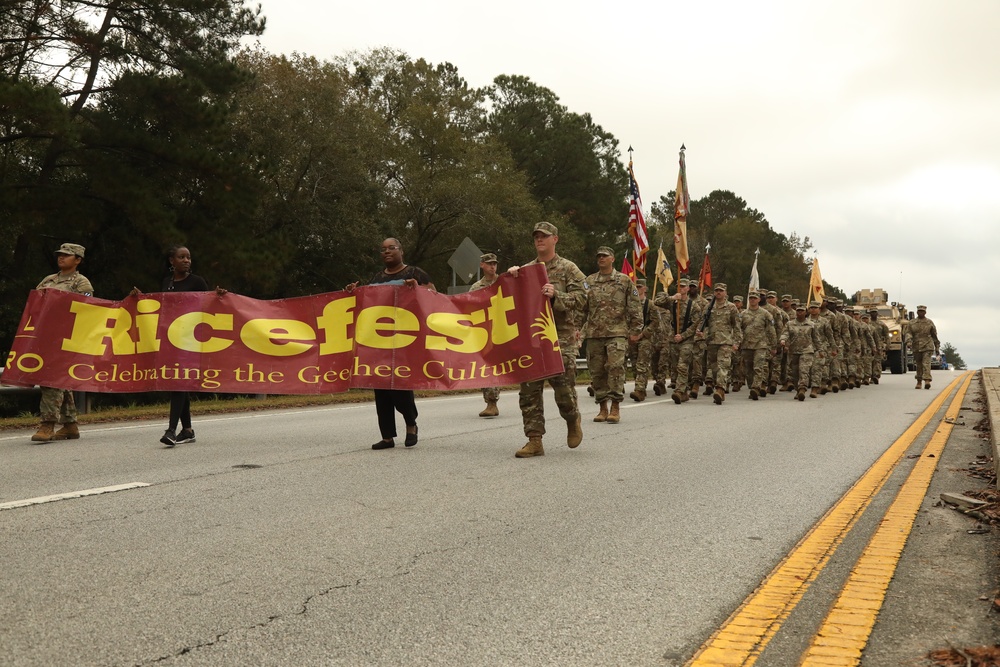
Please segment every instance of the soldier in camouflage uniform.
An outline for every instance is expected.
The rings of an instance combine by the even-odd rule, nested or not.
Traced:
[[[777,343],[775,323],[772,314],[760,306],[760,294],[751,290],[749,298],[749,307],[741,313],[740,322],[742,330],[741,355],[744,367],[744,372],[750,388],[750,399],[756,400],[767,392],[768,370],[768,359],[772,356]]]
[[[845,390],[852,386],[849,382],[849,352],[851,341],[850,330],[847,316],[842,310],[842,301],[834,297],[829,300],[830,311],[834,314],[831,322],[838,345],[837,372],[840,390]]]
[[[868,314],[859,307],[853,310],[853,316],[858,333],[859,343],[858,372],[858,383],[861,385],[870,385],[869,377],[872,363],[874,344],[873,334],[868,323],[863,320],[868,319]]]
[[[830,317],[824,316],[821,311],[822,306],[821,302],[810,302],[809,307],[809,319],[816,327],[818,341],[813,369],[812,388],[819,388],[819,393],[825,395],[829,389],[831,380],[830,371],[831,362],[837,356],[836,343]]]
[[[839,393],[842,360],[841,358],[842,344],[839,331],[840,323],[838,317],[831,307],[832,297],[825,297],[821,304],[819,315],[822,319],[826,320],[829,325],[833,341],[829,350],[827,367],[828,375],[823,376],[824,388],[835,393]]]
[[[647,284],[645,279],[637,279],[635,283],[638,294],[643,324],[643,329],[638,341],[629,344],[629,359],[634,360],[635,386],[629,397],[638,403],[646,398],[646,389],[651,371],[651,364],[653,360],[653,336],[655,332],[655,328],[652,323],[651,305],[646,296],[647,292]]]
[[[806,317],[806,307],[801,304],[796,307],[796,319],[785,326],[780,339],[780,344],[782,348],[788,351],[790,373],[797,389],[796,400],[804,401],[806,389],[811,388],[810,398],[817,398],[816,388],[812,383],[812,368],[816,350],[820,343],[816,325]],[[818,313],[818,302],[816,306]]]
[[[864,332],[864,336],[868,347],[865,353],[863,363],[863,384],[867,385],[874,384],[874,365],[877,360],[880,361],[881,354],[877,332],[873,326],[870,319],[870,315],[866,310],[862,310],[859,314],[861,328]]]
[[[931,379],[930,368],[931,354],[938,355],[940,351],[940,343],[937,335],[936,326],[933,321],[926,317],[927,305],[917,305],[917,318],[909,321],[907,334],[911,337],[911,342],[916,372],[916,388],[919,389],[923,380],[925,389],[930,389]]]
[[[695,348],[689,373],[689,382],[691,389],[689,394],[690,398],[697,399],[700,387],[705,381],[707,350],[707,344],[704,337],[695,336],[694,340]],[[689,289],[689,295],[693,302],[704,315],[711,301],[700,294],[700,282],[691,279]]]
[[[781,334],[788,322],[787,315],[776,305],[777,299],[777,293],[772,290],[766,291],[766,301],[764,297],[765,290],[761,289],[762,299],[761,307],[771,313],[775,323],[776,340],[780,338]],[[768,378],[767,389],[770,394],[774,394],[782,380],[781,373],[781,358],[776,348],[775,354],[768,359]]]
[[[744,384],[746,383],[742,360],[739,351],[733,354],[731,374],[732,392],[739,392]],[[733,303],[736,308],[738,317],[741,316],[744,310],[744,298],[739,295],[733,296]]]
[[[740,327],[740,317],[735,305],[729,302],[727,296],[727,284],[718,282],[713,288],[714,298],[703,320],[704,330],[696,334],[707,342],[707,386],[712,389],[713,400],[716,404],[721,405],[729,388],[729,375],[732,363],[733,353],[737,350],[742,339],[742,331]]]
[[[872,379],[873,383],[878,384],[882,373],[883,360],[886,358],[890,336],[888,326],[879,317],[878,308],[872,307],[869,311],[871,318],[871,325],[873,329],[879,353],[874,363],[872,371],[873,375]]]
[[[679,280],[677,294],[671,297],[665,294],[658,296],[654,302],[656,306],[669,310],[672,318],[671,342],[677,353],[677,365],[676,388],[671,397],[677,405],[690,399],[690,375],[696,351],[694,336],[699,325],[702,314],[696,302],[689,297],[690,281],[685,278]]]
[[[788,368],[788,352],[784,349],[780,349],[780,384],[785,391],[793,391],[794,387],[789,375]],[[780,307],[781,312],[784,314],[786,322],[790,322],[796,319],[796,308],[799,303],[793,303],[793,297],[789,294],[785,294],[781,296]]]
[[[672,356],[670,339],[673,328],[672,320],[670,311],[656,306],[650,308],[650,328],[652,329],[653,357],[651,364],[654,381],[654,393],[658,396],[667,394],[667,385],[670,378],[675,377],[676,365],[672,365]],[[650,306],[654,305],[650,300]]]
[[[48,442],[54,440],[78,439],[80,434],[77,422],[77,412],[73,392],[55,388],[41,387],[40,424],[38,431],[30,438],[36,442]],[[55,289],[89,296],[93,294],[93,288],[89,280],[77,270],[85,255],[85,248],[79,244],[64,243],[55,251],[59,272],[46,277],[37,285],[36,289]],[[58,431],[54,431],[56,423],[61,423],[62,427]]]
[[[585,276],[574,263],[561,257],[555,252],[558,239],[558,231],[555,225],[545,221],[535,224],[533,238],[537,258],[528,264],[543,264],[546,268],[549,282],[542,286],[542,294],[550,300],[565,371],[561,374],[545,379],[521,383],[519,394],[519,405],[528,442],[514,454],[518,459],[544,455],[542,437],[546,431],[542,396],[545,380],[552,386],[560,414],[568,425],[567,446],[575,449],[582,441],[581,418],[577,403],[576,382],[576,359],[579,342],[576,324],[579,314],[586,303]],[[520,266],[508,269],[512,276],[517,277]]]
[[[601,407],[593,422],[620,423],[620,403],[624,399],[625,359],[629,342],[638,342],[642,329],[642,315],[639,295],[635,285],[629,277],[614,269],[614,252],[609,246],[602,246],[597,250],[598,271],[587,277],[585,284],[587,291],[583,337],[586,341],[588,368],[592,378],[596,401]]]
[[[482,278],[470,286],[469,292],[492,286],[498,278],[497,272],[498,262],[497,256],[493,253],[484,253],[480,259],[480,268],[483,274]],[[487,407],[479,413],[480,417],[487,418],[499,416],[498,403],[500,392],[499,386],[482,388],[483,397]]]

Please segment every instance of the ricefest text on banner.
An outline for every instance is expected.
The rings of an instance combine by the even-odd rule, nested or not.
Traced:
[[[419,287],[374,285],[341,292],[265,302],[229,293],[221,297],[212,292],[149,293],[115,302],[54,290],[31,292],[3,372],[4,384],[51,387],[96,392],[197,391],[232,393],[313,394],[342,392],[352,388],[401,389],[457,389],[507,385],[553,376],[564,370],[550,304],[540,290],[547,280],[544,265],[523,266],[517,278],[504,274],[492,287],[451,297]]]

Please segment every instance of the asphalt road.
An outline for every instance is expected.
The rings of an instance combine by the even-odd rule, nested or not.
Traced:
[[[524,442],[515,392],[503,392],[499,419],[480,419],[481,397],[470,394],[419,400],[420,443],[412,449],[370,450],[378,436],[372,404],[244,414],[195,420],[198,442],[168,450],[158,444],[162,422],[86,427],[82,440],[29,446],[30,431],[0,435],[0,503],[128,483],[149,484],[129,490],[0,510],[0,585],[0,665],[674,665],[688,659],[800,539],[898,437],[952,378],[941,372],[933,390],[914,391],[911,376],[884,376],[882,384],[799,403],[785,393],[752,403],[744,390],[717,407],[706,396],[678,407],[663,397],[623,404],[621,425],[591,424],[596,410],[581,387],[585,439],[576,451],[565,446],[565,426],[551,403],[544,457],[519,461],[512,454]]]

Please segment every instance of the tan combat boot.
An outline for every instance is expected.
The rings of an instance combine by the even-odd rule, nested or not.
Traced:
[[[568,421],[567,444],[569,448],[575,448],[581,444],[583,436],[581,424],[581,415],[578,413],[573,421]]]
[[[53,435],[51,439],[54,440],[59,440],[80,439],[80,434],[77,422],[70,422],[65,424],[57,431]]]
[[[816,398],[818,397],[817,388],[813,387],[811,390],[810,394],[810,398]]]
[[[661,382],[655,382],[653,386],[654,393],[657,397],[666,393],[666,386],[664,382],[660,381]]]
[[[620,422],[620,402],[612,400],[611,405],[610,411],[607,417],[607,423],[612,424],[616,424]]]
[[[630,393],[630,398],[636,402],[640,402],[644,401],[647,395],[645,388],[638,388]]]
[[[608,418],[608,402],[609,401],[605,400],[600,402],[600,410],[598,414],[594,417],[593,422],[606,422]]]
[[[718,405],[722,404],[725,398],[725,390],[721,387],[716,387],[714,392],[713,397],[714,402]]]
[[[919,379],[918,378],[916,384],[915,388],[917,389],[921,389],[921,380]]]
[[[498,406],[496,401],[487,401],[487,405],[485,409],[479,413],[479,417],[492,417],[499,416]]]
[[[930,389],[931,385],[931,383],[929,380],[924,382],[924,389]]]
[[[38,442],[48,442],[53,440],[55,422],[49,421],[42,421],[37,432],[31,437],[31,441]]]
[[[700,385],[694,383],[688,393],[689,398],[693,399],[697,399],[699,395]]]
[[[804,401],[805,397],[805,388],[799,387],[796,394],[795,399],[796,400],[800,401]]]
[[[530,435],[527,443],[515,453],[515,457],[520,458],[525,458],[539,456],[544,456],[544,452],[542,444],[542,437],[539,435]]]

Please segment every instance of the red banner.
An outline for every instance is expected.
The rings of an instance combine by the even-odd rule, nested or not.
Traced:
[[[170,292],[145,294],[120,301],[107,301],[52,289],[31,292],[2,376],[5,384],[28,386],[37,385],[94,392],[203,391],[230,393],[315,394],[342,392],[352,388],[407,389],[461,389],[514,384],[560,374],[563,366],[550,305],[540,291],[547,279],[544,265],[523,266],[517,279],[505,274],[492,287],[451,297],[425,289],[386,284],[285,300],[262,301],[229,293],[221,297],[212,292]]]

